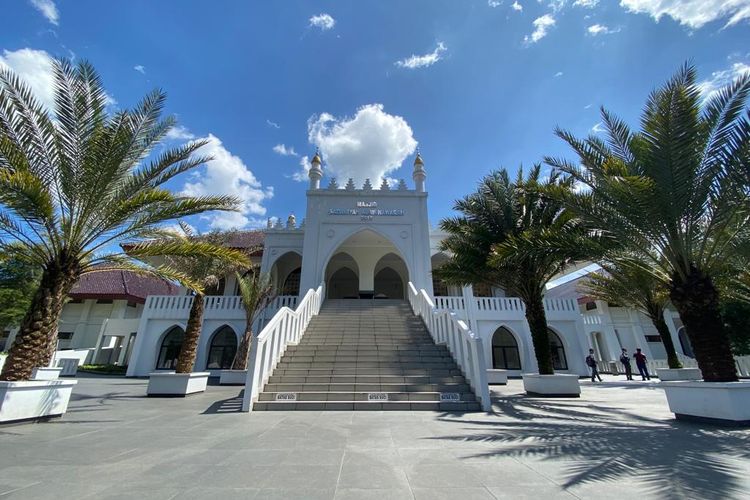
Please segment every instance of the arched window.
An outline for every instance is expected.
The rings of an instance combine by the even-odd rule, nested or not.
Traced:
[[[521,370],[520,355],[517,342],[512,334],[505,327],[501,327],[493,334],[492,341],[493,368],[499,369]]]
[[[178,358],[184,337],[184,330],[178,326],[174,326],[166,333],[161,344],[157,360],[156,369],[159,370],[172,370],[176,368]]]
[[[553,365],[553,369],[558,370],[567,370],[568,366],[563,343],[557,334],[553,331],[549,330],[550,349],[551,351]]]
[[[216,331],[211,339],[207,361],[206,369],[230,369],[237,351],[237,338],[235,333],[230,327],[225,325]]]
[[[296,296],[299,295],[299,291],[301,274],[301,268],[297,268],[290,273],[285,280],[280,295],[292,295]]]

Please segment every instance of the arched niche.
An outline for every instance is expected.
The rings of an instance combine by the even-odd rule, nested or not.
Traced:
[[[394,253],[390,252],[381,257],[375,266],[373,282],[374,282],[374,297],[403,300],[406,294],[406,286],[409,280],[409,276],[407,266],[401,257]]]
[[[157,355],[156,370],[174,370],[177,364],[177,360],[183,343],[185,331],[182,327],[176,325],[164,332],[162,340],[159,344],[159,350]]]
[[[236,332],[227,325],[223,325],[214,332],[210,339],[207,359],[206,364],[206,369],[230,369],[236,354],[238,344]]]
[[[550,348],[554,370],[568,370],[568,363],[564,344],[560,336],[553,330],[548,328],[550,345]]]
[[[492,360],[494,369],[521,370],[522,368],[520,352],[518,342],[512,332],[506,327],[502,326],[495,331],[492,338]]]
[[[279,295],[299,295],[299,286],[302,262],[302,258],[300,254],[294,251],[290,251],[283,254],[276,259],[271,266],[270,271],[270,277],[275,289]]]

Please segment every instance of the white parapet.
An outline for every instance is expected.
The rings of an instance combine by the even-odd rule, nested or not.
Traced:
[[[578,375],[564,374],[543,375],[527,373],[522,375],[524,388],[528,395],[534,396],[557,397],[580,397],[580,387]]]
[[[149,377],[149,383],[147,389],[147,396],[184,396],[206,391],[209,374],[209,372],[175,373],[173,372],[152,372]]]
[[[35,380],[33,381],[0,381],[0,423],[14,422],[61,416],[66,412],[73,388],[77,381],[73,380]]]
[[[750,425],[750,381],[730,382],[675,381],[659,383],[659,386],[664,388],[670,410],[677,419],[698,420],[734,425]]]
[[[32,376],[32,380],[57,380],[59,377],[63,369],[62,367],[37,367],[33,369]]]
[[[703,379],[702,374],[699,368],[680,368],[676,369],[658,368],[656,371],[658,378],[662,381],[695,381]]]
[[[247,370],[221,370],[220,375],[220,385],[245,385],[246,380],[247,376]]]
[[[487,380],[488,384],[493,385],[506,385],[508,380],[507,370],[501,369],[487,369]]]

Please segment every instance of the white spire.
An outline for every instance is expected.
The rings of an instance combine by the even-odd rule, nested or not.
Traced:
[[[321,166],[321,161],[320,152],[318,148],[315,154],[311,161],[311,167],[308,174],[310,179],[309,188],[311,190],[316,190],[320,189],[320,182],[322,178],[323,174]]]
[[[421,192],[425,192],[425,186],[426,172],[424,168],[424,163],[421,157],[419,149],[417,149],[415,158],[414,163],[413,174],[412,176],[415,183],[415,187],[416,191]]]

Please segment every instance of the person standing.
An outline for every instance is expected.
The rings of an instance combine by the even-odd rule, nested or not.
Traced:
[[[586,358],[586,364],[590,367],[591,371],[591,378],[592,382],[596,382],[595,377],[601,382],[602,380],[598,372],[597,368],[597,364],[596,360],[594,356],[594,350],[589,348],[589,354]]]
[[[626,378],[628,380],[633,380],[632,375],[632,368],[630,358],[627,353],[627,349],[623,348],[622,353],[620,357],[620,361],[623,365],[625,370]]]
[[[640,348],[637,348],[635,353],[633,357],[635,359],[637,367],[641,376],[642,376],[642,380],[650,380],[650,377],[647,366],[647,357],[642,353]]]

